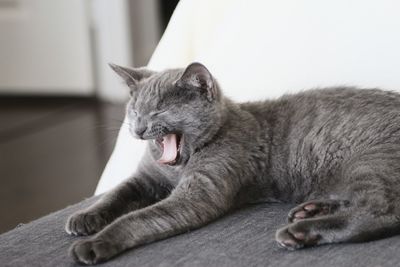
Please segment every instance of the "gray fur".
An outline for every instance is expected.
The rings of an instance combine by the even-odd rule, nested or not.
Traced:
[[[70,217],[66,226],[67,233],[78,235],[94,235],[72,245],[70,253],[78,263],[93,264],[107,260],[125,250],[200,227],[244,204],[262,201],[287,202],[300,204],[289,213],[288,225],[277,231],[276,239],[280,245],[290,250],[323,243],[364,241],[400,233],[400,143],[400,94],[375,89],[333,88],[307,91],[273,100],[238,104],[223,96],[217,83],[205,67],[198,63],[193,63],[186,70],[176,69],[157,73],[141,69],[113,68],[130,86],[133,95],[127,106],[132,134],[149,141],[148,148],[138,169],[134,175],[115,189],[104,195],[100,201],[88,209]],[[175,166],[158,164],[156,160],[160,157],[160,150],[151,140],[171,132],[182,133],[184,140],[181,156]]]

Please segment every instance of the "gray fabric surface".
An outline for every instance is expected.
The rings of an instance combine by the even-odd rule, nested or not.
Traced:
[[[330,245],[296,251],[288,251],[278,247],[274,239],[275,230],[284,224],[290,205],[262,204],[248,207],[228,215],[209,225],[200,229],[131,250],[100,266],[248,266],[351,266],[400,266],[400,236],[385,239],[361,244],[350,244]],[[70,237],[64,231],[64,224],[68,216],[75,211],[92,203],[96,199],[92,198],[17,228],[0,236],[0,266],[75,266],[67,253],[69,246],[79,237]]]

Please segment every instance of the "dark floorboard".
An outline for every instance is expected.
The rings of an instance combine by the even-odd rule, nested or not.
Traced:
[[[110,155],[123,117],[123,105],[102,103],[92,99],[32,98],[0,98],[0,213],[2,217],[0,221],[0,233],[13,228],[18,224],[28,222],[36,218],[81,200],[93,194],[99,178]]]

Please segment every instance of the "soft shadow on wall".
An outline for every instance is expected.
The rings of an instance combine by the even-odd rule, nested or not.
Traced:
[[[145,66],[149,60],[162,34],[165,30],[171,16],[179,0],[167,0],[169,1],[161,0],[156,1],[140,0],[129,0],[130,20],[132,41],[132,46],[134,47],[132,55],[133,62],[135,67]],[[146,17],[150,13],[156,13],[158,20],[156,21],[147,19]],[[152,8],[153,5],[157,5],[157,8]]]

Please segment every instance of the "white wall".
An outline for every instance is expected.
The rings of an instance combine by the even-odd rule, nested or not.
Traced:
[[[24,93],[35,94],[49,93],[54,94],[71,94],[88,95],[94,92],[91,58],[87,2],[79,0],[8,0],[0,3],[0,93],[7,93],[20,94]]]
[[[147,65],[146,58],[150,56],[157,44],[159,37],[159,24],[158,26],[157,0],[136,0],[132,1],[122,0],[91,0],[92,23],[95,51],[95,67],[97,82],[96,86],[97,90],[97,95],[102,99],[115,102],[122,102],[127,100],[128,94],[128,88],[124,85],[119,77],[107,66],[109,62],[125,66],[130,66]]]
[[[130,23],[132,34],[133,56],[133,63],[136,67],[148,65],[147,64],[157,45],[161,36],[160,23],[161,25],[159,10],[159,0],[136,0],[129,2],[130,6]]]
[[[117,102],[126,101],[128,94],[127,88],[108,66],[110,62],[121,65],[134,66],[147,64],[147,59],[152,53],[159,39],[159,31],[158,4],[157,0],[88,0],[0,0],[0,94],[8,93],[17,94],[83,95],[96,95],[105,100]]]
[[[132,66],[131,41],[129,19],[129,10],[127,0],[91,0],[92,27],[93,31],[93,41],[95,52],[95,66],[97,95],[101,98],[111,101],[122,101],[126,99],[128,95],[128,91],[121,81],[109,67],[108,63],[115,63],[121,65]]]

